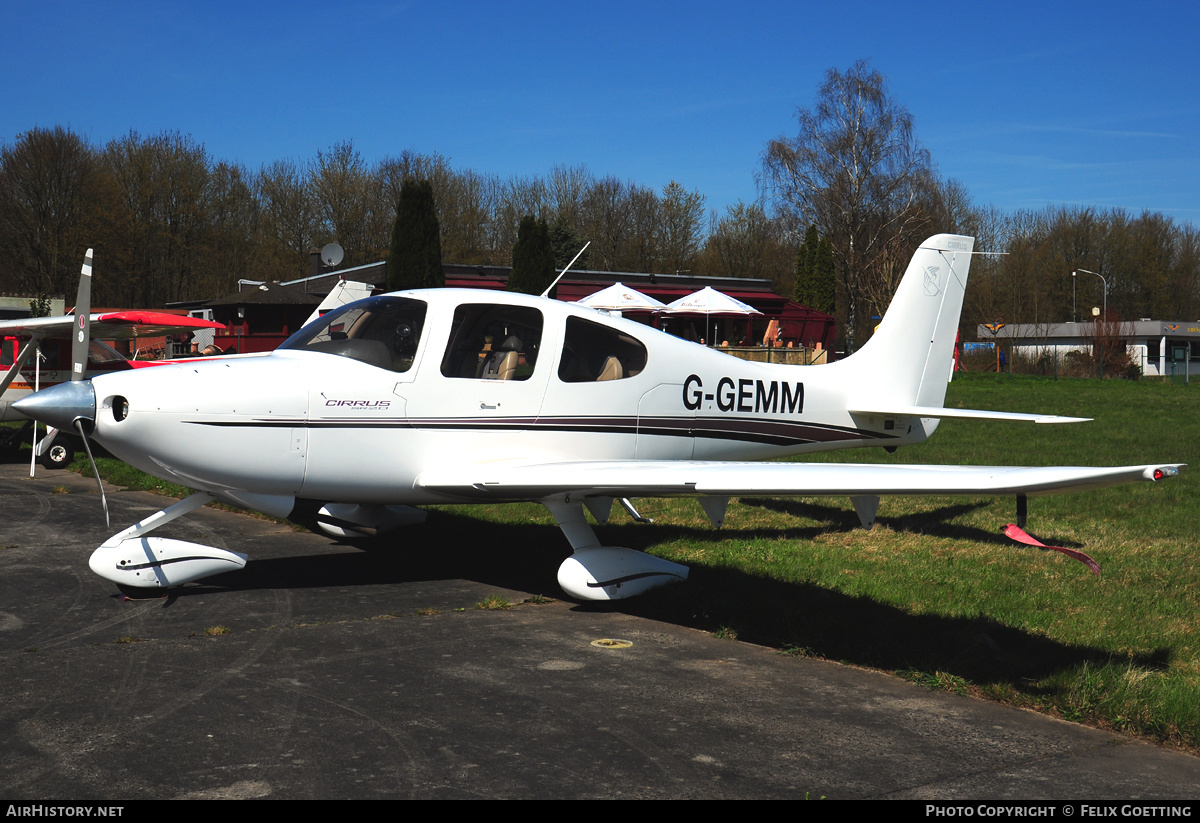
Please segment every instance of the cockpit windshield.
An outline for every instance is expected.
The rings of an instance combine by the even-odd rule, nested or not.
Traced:
[[[299,331],[283,343],[279,348],[322,352],[342,356],[395,372],[406,372],[412,367],[423,328],[427,306],[425,302],[404,297],[380,296],[354,302],[328,313]]]
[[[103,370],[115,370],[125,368],[127,364],[127,358],[107,343],[96,340],[90,340],[88,357],[89,363],[89,368]],[[41,344],[45,348],[45,343]]]

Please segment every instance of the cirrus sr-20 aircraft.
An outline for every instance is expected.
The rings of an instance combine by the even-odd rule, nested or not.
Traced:
[[[548,507],[574,550],[558,570],[559,585],[575,598],[597,600],[626,598],[687,576],[686,567],[631,549],[600,545],[583,510],[603,524],[614,502],[636,497],[695,497],[718,527],[730,496],[850,496],[864,526],[872,525],[880,495],[1014,495],[1022,513],[1027,495],[1074,491],[1177,475],[1182,464],[1045,468],[761,462],[809,452],[869,446],[893,449],[926,441],[942,418],[980,418],[1000,421],[1075,422],[1075,418],[942,408],[974,241],[965,236],[937,235],[920,244],[876,334],[857,353],[833,364],[807,367],[748,362],[604,313],[540,297],[461,289],[401,291],[357,301],[320,317],[266,356],[242,356],[103,375],[43,391],[17,403],[20,412],[66,430],[78,425],[116,456],[153,475],[196,489],[195,494],[108,539],[91,557],[90,566],[100,576],[126,587],[172,587],[244,566],[246,556],[218,548],[148,535],[148,531],[215,498],[283,517],[301,500],[318,501],[322,528],[332,534],[379,533],[423,520],[422,504],[536,501]]]

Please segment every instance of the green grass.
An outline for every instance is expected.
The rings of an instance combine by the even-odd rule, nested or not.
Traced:
[[[616,507],[611,524],[596,529],[602,543],[644,550],[691,566],[689,582],[617,604],[614,608],[800,654],[894,672],[928,687],[981,696],[1200,752],[1200,436],[1200,387],[1149,381],[1060,380],[973,374],[956,377],[946,397],[949,406],[1095,417],[1094,423],[1059,425],[946,421],[929,443],[887,456],[880,448],[820,455],[811,459],[850,462],[1047,465],[1119,465],[1154,462],[1190,462],[1181,478],[1067,495],[1030,498],[1028,531],[1046,542],[1082,549],[1102,564],[1103,576],[1097,580],[1082,564],[1056,553],[1016,544],[999,534],[1003,525],[1016,519],[1012,498],[884,498],[874,531],[863,531],[847,499],[743,499],[730,506],[723,530],[714,530],[694,500],[640,500],[637,507],[656,524],[635,525]],[[552,590],[555,568],[570,550],[546,509],[535,504],[441,507],[410,538],[487,547],[436,572],[451,576],[468,561],[478,578],[529,590]],[[149,487],[172,494],[160,481],[149,480]],[[112,481],[134,487],[135,477]]]
[[[841,462],[1049,465],[1120,465],[1159,462],[1191,463],[1180,478],[1068,495],[1030,498],[1027,530],[1047,543],[1079,548],[1102,564],[1098,580],[1082,564],[1056,553],[1016,544],[1001,535],[1002,526],[1016,519],[1013,498],[884,498],[874,531],[863,531],[847,498],[743,499],[730,506],[723,529],[714,531],[694,500],[640,500],[638,506],[656,525],[634,525],[617,509],[610,525],[597,529],[602,543],[644,550],[691,566],[690,581],[620,604],[621,609],[800,654],[890,671],[932,688],[985,697],[1200,752],[1200,438],[1200,388],[1153,381],[1063,380],[966,374],[950,385],[947,406],[1094,417],[1094,422],[1071,425],[946,421],[929,443],[888,455],[880,449],[828,453],[805,459]],[[469,518],[494,541],[497,527],[510,528],[514,549],[535,539],[533,523],[544,528],[543,541],[559,538],[551,517],[536,505],[451,508],[461,531]]]
[[[97,468],[105,482],[131,490],[147,491],[172,497],[181,498],[191,494],[191,489],[156,478],[130,466],[119,459],[95,454]],[[86,454],[80,449],[69,467],[87,477],[94,477]],[[94,451],[98,451],[94,445]]]
[[[714,575],[719,589],[664,595],[664,599],[688,599],[717,626],[734,628],[740,637],[906,674],[919,682],[987,696],[1095,724],[1135,732],[1196,751],[1200,746],[1200,575],[1196,564],[1200,535],[1200,440],[1197,435],[1200,388],[1147,381],[1069,381],[972,375],[951,384],[946,405],[1095,417],[1092,423],[1072,425],[1003,424],[969,421],[946,422],[930,443],[887,456],[880,449],[823,455],[816,459],[849,462],[1053,465],[1119,465],[1161,461],[1193,464],[1179,479],[1067,495],[1031,498],[1028,531],[1053,544],[1081,548],[1100,562],[1104,575],[1098,580],[1072,559],[1009,542],[998,531],[1016,515],[1012,498],[893,498],[882,501],[875,531],[860,530],[848,500],[748,500],[729,511],[724,539],[697,539],[688,533],[650,549],[669,558],[699,558],[705,569],[735,571]],[[646,504],[644,513],[667,520],[673,517]],[[721,581],[735,583],[734,591],[720,591]]]

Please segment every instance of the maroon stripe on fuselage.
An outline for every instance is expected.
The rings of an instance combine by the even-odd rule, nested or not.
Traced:
[[[522,430],[630,434],[748,441],[776,445],[894,439],[894,436],[855,428],[773,419],[729,417],[656,417],[602,416],[589,416],[466,418],[377,418],[259,419],[251,421],[187,421],[194,424],[221,427],[282,427],[382,429],[405,428],[432,430],[486,430],[511,431]]]

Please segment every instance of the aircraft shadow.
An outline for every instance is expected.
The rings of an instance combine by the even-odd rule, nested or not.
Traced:
[[[329,538],[329,552],[287,557],[265,557],[255,553],[253,546],[238,546],[250,555],[250,562],[240,571],[215,576],[177,590],[176,595],[185,597],[220,589],[244,591],[262,589],[292,589],[365,586],[462,579],[507,589],[537,593],[556,599],[563,597],[556,580],[557,567],[572,551],[556,527],[534,524],[506,526],[433,510],[424,524],[402,528],[386,536],[351,539]],[[315,519],[301,518],[300,523],[325,536],[315,528]]]
[[[884,671],[938,672],[960,677],[978,685],[1014,683],[1026,694],[1037,690],[1036,682],[1083,664],[1104,665],[1116,659],[1110,650],[1062,643],[985,616],[955,617],[913,613],[863,596],[850,595],[806,583],[783,582],[724,567],[692,565],[690,580],[624,602],[577,605],[583,610],[616,611],[707,631],[732,630],[739,640]],[[431,581],[464,580],[561,599],[555,570],[570,551],[557,527],[540,523],[503,524],[435,509],[426,523],[382,537],[334,547],[333,552],[294,557],[252,557],[245,570],[181,589],[176,596],[210,595],[217,590],[332,588]],[[912,530],[966,540],[1009,543],[1004,537],[972,528],[936,522],[985,504],[965,503],[917,515],[883,520],[891,529]],[[641,548],[668,540],[700,537],[704,529],[658,525],[617,524],[599,529],[602,543]],[[751,499],[747,503],[778,508],[845,529],[858,524],[855,516],[833,507]],[[740,540],[766,535],[806,541],[829,526],[734,531],[728,536]],[[1161,670],[1169,664],[1170,650],[1162,648],[1120,657],[1122,664]]]
[[[1014,546],[1015,542],[1003,535],[1002,530],[990,531],[951,521],[960,516],[988,506],[987,502],[978,501],[943,506],[933,510],[895,516],[878,516],[875,523],[897,532],[922,534],[950,539]],[[811,528],[811,536],[831,532],[850,532],[861,528],[858,518],[853,510],[831,505],[822,505],[796,500],[761,498],[739,498],[740,504],[785,514],[798,518],[817,521],[822,525]],[[1035,534],[1032,526],[1025,530],[1032,536],[1054,545],[1072,548],[1084,548],[1083,544],[1075,541]],[[1015,512],[1008,522],[1016,521]]]

